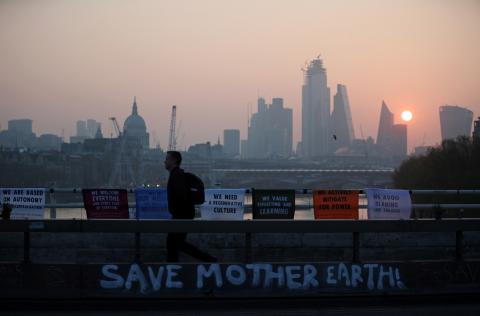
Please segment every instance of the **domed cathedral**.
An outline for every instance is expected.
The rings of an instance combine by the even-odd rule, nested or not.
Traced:
[[[139,141],[145,151],[149,148],[149,135],[147,132],[146,125],[144,120],[138,113],[138,109],[136,101],[136,96],[134,99],[132,109],[132,115],[128,116],[124,123],[123,132],[124,136],[131,139],[135,139]]]

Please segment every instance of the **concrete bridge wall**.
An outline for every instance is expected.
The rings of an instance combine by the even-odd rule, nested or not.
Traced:
[[[247,261],[262,262],[350,261],[352,257],[352,249],[353,237],[352,233],[296,233],[274,234],[252,233],[249,248],[245,233],[220,233],[204,234],[192,233],[187,236],[189,241],[216,256],[223,262],[243,262]],[[132,262],[135,257],[135,233],[66,233],[32,232],[30,256],[33,263],[71,263]],[[455,232],[423,232],[409,233],[360,233],[360,261],[377,260],[383,261],[398,260],[455,260]],[[163,262],[166,256],[165,242],[166,233],[142,233],[141,238],[141,257],[143,262]],[[1,232],[0,237],[0,261],[6,262],[19,261],[23,260],[23,233],[9,233]],[[480,259],[480,232],[464,232],[464,259]],[[185,262],[194,262],[187,255],[180,258]]]

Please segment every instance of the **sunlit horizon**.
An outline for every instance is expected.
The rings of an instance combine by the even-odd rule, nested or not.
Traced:
[[[332,99],[338,83],[347,86],[355,133],[358,138],[376,137],[381,103],[384,99],[395,116],[395,123],[405,122],[401,115],[407,104],[414,117],[408,124],[408,143],[409,153],[415,146],[438,144],[440,140],[438,107],[446,104],[463,106],[473,111],[476,119],[480,114],[480,64],[477,60],[480,53],[480,3],[476,1],[399,1],[395,2],[375,1],[242,1],[227,3],[220,1],[51,1],[1,1],[0,6],[0,39],[3,44],[0,62],[0,90],[1,128],[6,129],[8,119],[31,118],[36,134],[53,133],[67,138],[75,134],[75,121],[91,118],[101,122],[105,138],[115,134],[108,117],[116,117],[121,126],[131,111],[133,96],[137,97],[139,114],[145,119],[153,148],[158,142],[163,149],[167,146],[171,106],[176,104],[178,109],[178,143],[182,150],[195,143],[216,142],[225,129],[238,129],[245,140],[249,114],[256,112],[256,101],[259,96],[269,100],[275,97],[283,97],[285,106],[293,109],[293,150],[301,137],[301,87],[303,79],[301,68],[305,62],[320,54],[325,66]]]

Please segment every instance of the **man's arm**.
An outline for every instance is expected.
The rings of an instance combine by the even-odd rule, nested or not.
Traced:
[[[188,199],[186,183],[184,174],[179,171],[174,174],[171,182],[172,198],[171,197],[172,203],[171,210],[177,215],[181,214],[186,211],[185,209],[188,204]]]

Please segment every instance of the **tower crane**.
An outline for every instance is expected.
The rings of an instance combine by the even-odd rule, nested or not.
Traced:
[[[118,136],[116,137],[121,137],[122,135],[121,131],[119,127],[119,125],[115,117],[110,117],[109,120],[111,120],[116,134]]]

